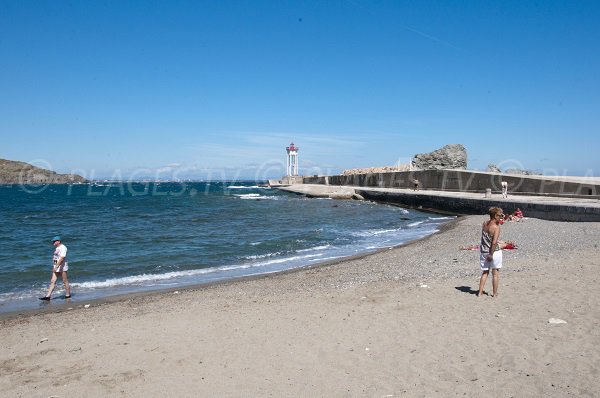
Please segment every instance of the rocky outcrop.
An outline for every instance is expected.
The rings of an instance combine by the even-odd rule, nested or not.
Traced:
[[[499,167],[493,164],[489,164],[486,170],[488,172],[496,173],[500,173],[516,175],[543,175],[540,173],[534,172],[529,170],[517,169],[506,169],[503,173]]]
[[[528,170],[516,169],[508,169],[503,172],[507,174],[520,175],[542,175],[542,173],[539,173]]]
[[[445,146],[442,148],[429,153],[415,155],[412,161],[413,165],[416,169],[423,170],[458,169],[466,170],[467,166],[467,153],[465,147],[460,144],[451,144]]]
[[[494,164],[489,164],[487,167],[486,172],[499,173],[501,173],[501,170]]]
[[[40,168],[24,162],[15,161],[0,159],[0,184],[55,184],[82,183],[88,181],[79,175],[69,174],[57,174],[56,172]]]
[[[410,171],[410,164],[402,164],[404,165],[392,166],[377,167],[367,168],[361,168],[345,170],[342,173],[342,175],[369,174],[367,173],[382,173],[393,172],[406,171]]]

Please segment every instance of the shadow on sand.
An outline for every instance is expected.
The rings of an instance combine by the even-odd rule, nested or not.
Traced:
[[[458,286],[454,289],[461,291],[461,292],[470,294],[475,295],[478,293],[478,290],[473,290],[471,287],[467,286]]]

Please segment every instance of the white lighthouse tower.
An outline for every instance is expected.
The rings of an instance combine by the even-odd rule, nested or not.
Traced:
[[[291,146],[286,147],[287,155],[287,176],[298,176],[298,152],[299,148],[295,146],[293,142],[289,145]]]

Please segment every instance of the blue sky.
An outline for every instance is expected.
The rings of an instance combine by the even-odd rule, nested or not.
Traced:
[[[469,169],[484,170],[492,162],[502,169],[518,167],[551,175],[600,175],[600,22],[600,3],[593,1],[361,1],[47,1],[1,0],[0,5],[0,158],[25,161],[61,172],[76,172],[89,178],[141,176],[215,178],[256,178],[279,177],[285,172],[285,148],[292,140],[300,149],[300,174],[335,174],[348,168],[407,164],[414,155],[459,142],[467,148]]]

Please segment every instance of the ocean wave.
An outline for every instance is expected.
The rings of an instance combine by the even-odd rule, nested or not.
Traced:
[[[237,197],[244,200],[256,200],[260,199],[277,200],[280,198],[276,196],[271,196],[263,195],[255,193],[250,193],[248,194],[235,194],[233,195]]]
[[[0,303],[8,302],[14,300],[30,300],[32,295],[36,293],[34,292],[20,291],[22,292],[17,292],[1,293],[0,296]]]
[[[122,286],[141,285],[146,285],[155,282],[163,282],[168,280],[209,274],[221,271],[226,271],[230,270],[248,268],[250,265],[236,265],[234,266],[225,266],[201,269],[182,271],[176,271],[159,274],[142,274],[118,278],[107,279],[103,281],[94,281],[71,283],[71,286],[86,289],[110,288]]]
[[[115,288],[120,286],[147,285],[153,283],[160,283],[168,280],[203,275],[225,271],[233,271],[266,266],[276,264],[306,260],[312,258],[321,256],[323,254],[311,254],[313,255],[295,256],[248,264],[239,264],[183,271],[176,271],[159,274],[142,274],[125,277],[109,279],[102,281],[94,281],[71,283],[72,287],[87,289]]]
[[[415,227],[424,223],[426,222],[423,219],[422,221],[418,221],[411,223],[407,224],[408,227]]]
[[[260,255],[253,255],[242,257],[245,259],[249,260],[253,260],[271,257],[279,255],[281,255],[281,252],[277,252],[273,253],[268,253]]]
[[[383,229],[379,230],[372,230],[360,231],[352,232],[351,234],[352,236],[361,237],[369,237],[398,231],[398,229]]]
[[[338,259],[343,257],[345,257],[341,255],[339,256],[321,257],[322,258],[315,259],[311,259],[308,261],[312,262],[316,262],[317,261],[322,262],[330,260]]]
[[[312,251],[323,250],[328,248],[332,246],[328,244],[324,245],[316,246],[315,247],[304,249],[300,249],[295,252],[299,253]]]
[[[181,277],[205,274],[210,272],[214,272],[214,270],[208,269],[198,269],[200,270],[180,271],[170,272],[162,274],[142,274],[118,278],[108,279],[101,281],[94,281],[71,283],[71,286],[87,289],[107,288],[119,286],[144,284],[150,282],[157,282]]]
[[[262,266],[276,264],[280,264],[282,263],[308,259],[322,256],[322,254],[308,254],[310,255],[299,256],[295,256],[272,260],[257,264],[253,264],[253,266],[258,266],[258,265]]]
[[[232,185],[225,187],[228,189],[258,189],[262,188],[262,187],[254,185],[255,186],[241,186]]]

